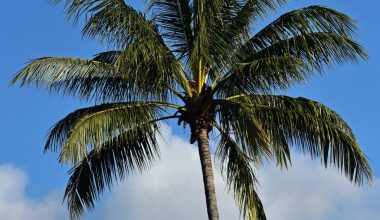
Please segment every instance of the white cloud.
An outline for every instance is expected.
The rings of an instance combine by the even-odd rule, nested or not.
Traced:
[[[150,171],[132,176],[122,183],[115,185],[111,193],[102,197],[94,212],[88,214],[84,219],[93,220],[117,220],[121,219],[156,220],[164,220],[179,219],[184,220],[207,219],[201,172],[197,149],[185,140],[171,133],[170,129],[166,128],[163,133],[167,144],[161,141],[162,149],[162,158]],[[286,171],[281,171],[273,166],[264,167],[258,174],[261,184],[259,189],[269,220],[334,220],[338,219],[359,220],[380,219],[380,184],[376,181],[372,186],[356,187],[350,183],[334,169],[325,170],[320,165],[297,154],[293,159],[293,167]],[[25,191],[28,180],[26,174],[21,170],[9,165],[0,165],[0,220],[23,220],[27,219],[40,220],[62,220],[67,219],[65,205],[61,205],[62,189],[58,192],[52,193],[39,200],[32,200],[25,195]],[[221,220],[238,219],[238,214],[232,197],[226,193],[224,182],[218,173],[215,173],[218,200]]]
[[[261,185],[260,190],[268,215],[269,219],[301,220],[306,219],[310,220],[331,219],[367,220],[370,219],[380,219],[380,184],[378,178],[372,186],[366,185],[362,187],[358,187],[352,184],[341,174],[334,168],[328,169],[323,168],[319,163],[312,162],[306,157],[296,155],[293,161],[293,167],[288,170],[282,172],[275,167],[271,166],[262,170],[260,174]]]
[[[67,218],[66,212],[64,208],[61,204],[61,196],[56,193],[52,193],[37,202],[26,197],[25,192],[27,181],[27,177],[25,173],[11,165],[0,165],[0,220],[24,220],[28,219],[39,220],[66,220]]]

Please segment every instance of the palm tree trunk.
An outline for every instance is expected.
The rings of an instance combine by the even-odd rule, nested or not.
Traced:
[[[213,174],[211,157],[209,148],[208,133],[207,128],[202,128],[198,130],[197,139],[199,150],[200,160],[201,162],[203,178],[205,193],[207,207],[208,217],[209,220],[219,220],[219,215],[217,205],[216,195],[214,183],[214,178]]]

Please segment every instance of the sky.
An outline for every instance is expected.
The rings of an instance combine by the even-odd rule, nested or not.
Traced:
[[[75,27],[64,19],[62,6],[53,7],[40,0],[23,1],[6,1],[2,3],[0,44],[0,137],[0,219],[12,220],[31,219],[43,220],[52,219],[67,220],[67,212],[62,201],[63,191],[68,178],[67,167],[59,165],[56,161],[57,155],[53,153],[43,154],[44,141],[48,130],[54,123],[75,109],[91,105],[87,103],[81,103],[77,99],[60,95],[49,95],[47,91],[33,88],[8,87],[11,77],[31,59],[48,56],[89,58],[107,48],[98,43],[81,37],[80,26]],[[322,76],[317,75],[311,79],[309,83],[292,88],[287,94],[296,97],[303,96],[323,103],[341,114],[353,129],[364,152],[370,159],[375,175],[375,183],[358,188],[354,186],[333,168],[326,170],[317,163],[295,152],[293,168],[283,172],[271,164],[266,165],[258,172],[261,183],[258,189],[262,197],[269,219],[299,220],[304,219],[351,219],[355,220],[380,219],[380,185],[377,180],[380,175],[380,152],[377,139],[380,121],[379,111],[380,105],[379,93],[380,77],[377,63],[380,63],[380,46],[377,41],[380,32],[377,28],[380,15],[377,10],[380,6],[380,1],[292,0],[279,13],[308,5],[320,4],[332,7],[348,14],[357,20],[359,30],[356,39],[367,49],[370,59],[356,64],[349,64],[329,70]],[[85,220],[115,219],[206,219],[206,213],[198,157],[196,148],[188,144],[188,139],[182,130],[174,126],[164,127],[164,135],[166,142],[162,141],[162,160],[151,170],[141,175],[135,175],[116,185],[110,193],[104,193],[95,210],[84,217]],[[238,219],[238,213],[221,177],[216,173],[216,183],[221,214],[221,219]],[[141,7],[140,1],[126,1],[136,7]],[[273,14],[267,22],[274,19],[279,14]],[[259,27],[265,25],[264,21]]]

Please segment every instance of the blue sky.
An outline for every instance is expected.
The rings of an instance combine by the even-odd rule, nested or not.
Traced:
[[[55,7],[49,6],[42,0],[31,0],[29,1],[6,1],[2,3],[2,13],[0,13],[0,23],[2,30],[0,36],[1,49],[0,54],[0,97],[1,105],[0,112],[1,118],[0,129],[0,168],[5,165],[4,175],[15,172],[26,178],[23,196],[32,201],[38,201],[42,200],[55,191],[61,196],[67,180],[66,168],[56,163],[56,155],[52,153],[43,154],[44,138],[49,128],[58,120],[77,108],[90,105],[86,103],[81,103],[74,98],[59,95],[51,96],[47,91],[30,88],[7,87],[11,77],[31,59],[47,56],[72,57],[80,57],[89,58],[106,48],[94,41],[81,38],[80,27],[73,27],[71,23],[65,21],[62,6]],[[350,64],[329,70],[322,76],[317,75],[307,84],[298,86],[290,90],[288,94],[294,96],[301,96],[313,99],[323,103],[340,113],[352,127],[363,150],[370,159],[376,176],[380,176],[380,150],[377,138],[379,134],[380,115],[378,114],[380,106],[379,92],[380,78],[378,66],[380,62],[380,46],[378,42],[379,30],[378,28],[380,1],[366,1],[312,0],[306,1],[292,0],[281,12],[306,5],[321,4],[335,8],[348,14],[357,20],[359,29],[357,39],[367,50],[370,58],[368,62],[361,62],[357,64]],[[177,136],[183,133],[172,126],[173,132],[170,137]],[[139,5],[132,1],[132,5]],[[0,178],[0,189],[2,184]]]

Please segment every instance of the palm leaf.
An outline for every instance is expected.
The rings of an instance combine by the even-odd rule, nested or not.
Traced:
[[[96,200],[98,200],[99,196],[106,188],[110,188],[114,181],[120,179],[124,179],[127,175],[136,171],[142,171],[150,167],[158,156],[158,145],[156,139],[156,133],[151,124],[148,129],[140,127],[132,130],[129,130],[118,136],[98,146],[96,150],[93,150],[74,167],[70,171],[71,175],[67,185],[64,197],[68,203],[68,208],[72,219],[78,219],[83,213],[85,208],[92,209],[94,208]]]
[[[161,106],[166,104],[156,103],[114,103],[110,104],[104,104],[92,107],[77,110],[67,116],[54,125],[50,131],[46,143],[45,150],[60,151],[60,162],[75,164],[87,156],[89,149],[95,149],[114,137],[119,135],[128,130],[141,127],[146,124],[156,120],[161,117],[162,111]],[[151,132],[149,127],[144,127],[147,133]]]
[[[165,38],[173,49],[173,53],[177,53],[180,59],[190,56],[194,46],[194,39],[192,27],[192,21],[193,7],[192,9],[189,0],[179,0],[175,1],[165,0],[151,0],[150,5],[150,9],[154,15],[153,14],[154,19],[157,23],[163,30],[161,35]]]
[[[100,62],[114,65],[119,57],[121,55],[122,51],[107,51],[94,55],[96,56],[92,59],[95,61],[99,61]]]
[[[93,1],[90,7],[75,9],[79,12],[85,12],[91,16],[87,21],[83,29],[83,35],[91,38],[98,39],[102,41],[104,40],[109,44],[117,48],[123,49],[127,48],[130,43],[147,40],[150,41],[157,41],[160,37],[158,36],[153,23],[147,19],[144,15],[126,4],[123,0],[104,0],[100,1]]]
[[[264,18],[269,11],[275,11],[278,7],[286,2],[286,0],[268,0],[260,1],[256,0],[236,1],[232,0],[230,1],[226,1],[225,6],[220,14],[222,18],[218,24],[214,25],[215,31],[214,33],[217,34],[216,39],[221,39],[222,42],[216,40],[212,37],[210,48],[218,48],[217,45],[221,44],[225,49],[223,54],[220,54],[220,50],[214,52],[219,53],[221,56],[219,62],[227,66],[235,63],[236,61],[232,55],[241,45],[248,41],[251,27],[254,21]],[[223,38],[219,37],[223,35]]]
[[[230,190],[232,189],[238,206],[243,217],[247,219],[266,220],[265,212],[261,201],[256,191],[256,186],[257,180],[251,166],[252,161],[244,152],[235,140],[233,139],[219,127],[219,131],[221,135],[216,151],[216,156],[220,161],[220,165],[222,174],[225,174],[225,179]]]
[[[231,96],[238,93],[252,93],[257,94],[264,93],[268,93],[275,88],[279,88],[284,90],[292,85],[296,82],[300,83],[304,82],[310,78],[312,74],[311,67],[304,63],[303,60],[294,56],[286,55],[280,56],[270,56],[257,59],[251,62],[242,63],[240,68],[229,73],[229,76],[223,79],[214,91],[218,96],[223,98]]]
[[[326,166],[332,164],[342,171],[349,179],[357,184],[361,184],[367,179],[370,183],[372,179],[372,173],[366,157],[360,149],[350,128],[346,123],[339,115],[322,104],[303,98],[293,98],[285,96],[254,95],[230,98],[233,103],[240,103],[245,108],[251,108],[251,113],[263,127],[270,137],[275,146],[285,141],[288,145],[292,145],[298,148],[303,152],[308,154],[313,158],[320,158],[321,162]],[[283,148],[288,146],[282,146]]]
[[[131,95],[126,76],[118,70],[120,69],[113,65],[97,61],[77,58],[56,58],[48,57],[37,59],[31,62],[14,77],[11,83],[14,84],[18,81],[20,81],[22,86],[27,86],[33,84],[37,85],[39,87],[46,87],[52,92],[56,92],[61,91],[65,94],[79,97],[85,100],[95,99],[96,100],[112,100],[124,100]]]
[[[247,114],[247,110],[240,105],[232,102],[220,101],[215,101],[215,108],[216,116],[219,122],[221,129],[226,132],[235,137],[236,141],[242,148],[245,154],[252,158],[257,164],[261,163],[263,159],[264,159],[271,155],[271,151],[269,147],[269,136],[263,128],[261,124],[251,115]]]
[[[284,14],[261,30],[250,39],[245,46],[251,48],[256,51],[267,47],[271,45],[286,39],[304,34],[316,32],[324,32],[335,33],[341,36],[350,37],[356,30],[354,20],[348,16],[335,10],[322,6],[312,6],[304,8],[298,9]]]
[[[361,46],[348,37],[329,32],[316,32],[296,36],[276,43],[257,52],[247,53],[243,59],[215,86],[214,93],[223,88],[227,94],[232,95],[231,91],[236,91],[239,93],[268,93],[275,89],[286,89],[290,86],[307,80],[316,71],[322,72],[326,66],[330,67],[334,64],[341,64],[351,61],[356,63],[360,57],[366,59],[367,55]]]

